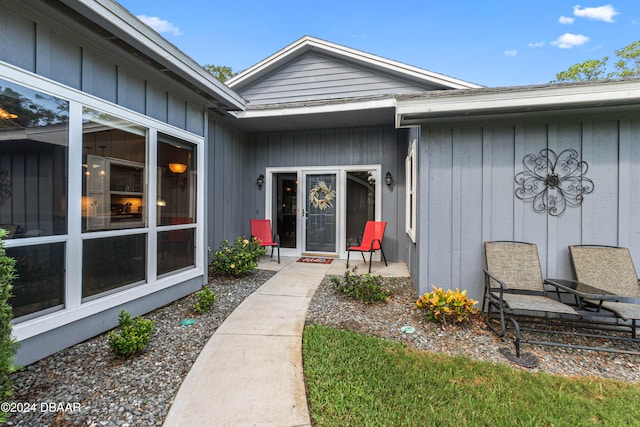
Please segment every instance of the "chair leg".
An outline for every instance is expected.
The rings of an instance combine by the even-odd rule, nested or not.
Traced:
[[[372,260],[374,252],[372,252],[374,251],[370,252],[369,271],[367,272],[371,273],[372,264]],[[363,256],[364,258],[364,255]]]
[[[380,248],[383,259],[385,263],[385,266],[388,266],[386,258],[384,254],[384,252],[381,246]]]
[[[348,253],[346,265],[347,270],[349,267],[349,262],[350,252],[352,251],[348,250]]]
[[[366,259],[364,255],[364,252],[361,251],[361,255],[363,259],[363,262],[366,263]]]
[[[277,248],[278,256],[278,264],[280,264],[280,248],[278,244]]]

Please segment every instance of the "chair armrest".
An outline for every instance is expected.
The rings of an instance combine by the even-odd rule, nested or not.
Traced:
[[[569,294],[572,294],[578,297],[583,298],[602,300],[613,300],[619,297],[609,291],[597,288],[576,280],[558,279],[545,279],[544,283],[553,286],[557,289]]]
[[[509,289],[506,284],[495,276],[490,272],[485,269],[483,269],[483,273],[484,272],[488,279],[491,279],[495,281],[500,285],[502,291],[503,290],[509,290]]]
[[[280,238],[279,234],[275,234],[273,238],[273,241],[279,245],[280,245]]]

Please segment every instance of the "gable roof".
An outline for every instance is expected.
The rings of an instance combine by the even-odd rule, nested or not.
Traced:
[[[248,131],[260,131],[316,128],[331,126],[351,126],[394,125],[394,95],[430,91],[482,88],[481,86],[332,43],[309,36],[305,36],[227,81],[228,86],[239,93],[247,102],[247,109],[234,114],[239,120],[240,127]]]
[[[390,83],[395,90],[386,94],[431,90],[480,88],[481,86],[353,49],[309,36],[305,36],[227,81],[230,87],[242,94],[251,101],[255,99],[259,103],[264,103],[265,97],[256,97],[250,89],[265,83],[278,85],[278,81],[287,79],[288,84],[299,84],[303,89],[309,89],[304,82],[312,80],[316,83],[321,74],[325,73],[325,87],[335,84],[333,93],[342,93],[339,89],[352,84],[362,86],[355,96],[361,96],[368,91],[373,91],[372,95],[379,95],[384,88],[376,89],[376,85]],[[327,77],[327,70],[332,74]],[[335,98],[341,96],[329,96]]]

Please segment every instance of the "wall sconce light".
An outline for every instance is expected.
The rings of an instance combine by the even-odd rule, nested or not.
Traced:
[[[180,174],[185,172],[187,168],[187,164],[177,163],[169,163],[168,168],[169,166],[170,171],[174,173]]]
[[[392,176],[390,172],[387,172],[385,176],[385,181],[388,186],[390,186],[392,184],[393,180]]]
[[[262,174],[257,178],[256,182],[258,187],[261,188],[263,186],[264,182],[264,175]]]

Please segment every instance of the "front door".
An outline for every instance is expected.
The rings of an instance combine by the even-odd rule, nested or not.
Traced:
[[[337,223],[338,219],[337,196],[337,172],[303,172],[304,192],[303,220],[303,252],[333,254],[338,253],[337,242],[338,230]]]

